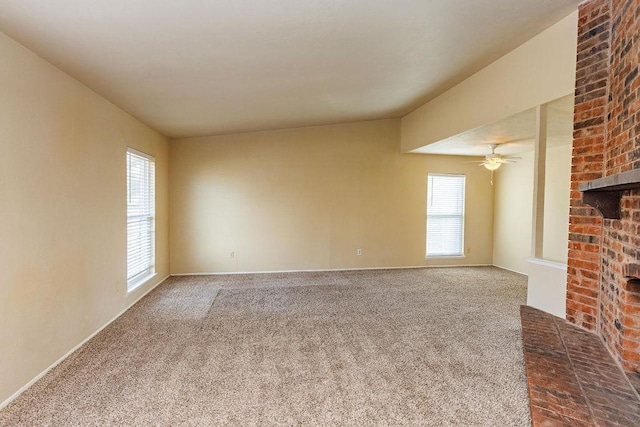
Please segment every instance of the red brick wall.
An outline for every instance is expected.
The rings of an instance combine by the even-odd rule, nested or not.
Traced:
[[[602,271],[602,292],[606,297],[608,304],[604,308],[601,318],[600,331],[607,345],[622,363],[625,369],[640,372],[640,281],[625,277],[625,266],[637,263],[640,243],[640,194],[637,190],[623,197],[621,202],[622,220],[605,220],[604,225]]]
[[[609,79],[610,95],[609,110],[611,114],[607,124],[608,135],[605,146],[606,175],[611,175],[634,168],[634,162],[636,168],[640,167],[640,100],[640,80],[639,76],[640,54],[640,1],[634,0],[616,0],[611,2],[611,43]]]
[[[611,2],[611,30],[609,118],[607,124],[607,137],[605,145],[605,174],[610,175],[640,167],[640,79],[638,75],[640,66],[640,0],[616,0]],[[638,235],[640,220],[640,193],[636,190],[625,196],[621,202],[622,212],[622,220],[605,220],[605,233],[603,241],[603,287],[615,301],[613,310],[602,318],[602,331],[608,345],[620,358],[626,369],[640,370],[640,286],[625,277],[623,270],[625,265],[638,263],[640,259]]]
[[[579,184],[602,177],[604,168],[605,120],[608,95],[609,63],[610,15],[608,0],[595,0],[580,6],[579,13],[578,44],[574,117],[574,134],[572,158],[569,239],[567,298],[567,319],[575,324],[591,330],[596,330],[598,325],[600,261],[602,221],[600,216],[595,209],[582,203],[582,195],[578,190]]]
[[[597,212],[581,203],[581,194],[576,190],[579,184],[599,177],[612,175],[635,168],[640,168],[640,7],[640,0],[593,0],[580,6],[579,19],[574,130],[567,305],[567,318],[574,323],[598,332],[626,369],[640,372],[640,280],[629,280],[629,266],[640,263],[640,191],[626,191],[621,203],[621,220],[601,219]]]

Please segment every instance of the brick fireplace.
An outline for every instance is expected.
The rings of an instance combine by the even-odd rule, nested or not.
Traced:
[[[640,168],[640,0],[591,0],[580,4],[579,13],[574,125],[567,290],[567,320],[600,335],[608,348],[627,371],[640,372],[640,193],[638,181]]]

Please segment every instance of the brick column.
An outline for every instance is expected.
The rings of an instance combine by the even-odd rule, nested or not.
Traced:
[[[640,371],[640,281],[625,276],[633,276],[633,266],[640,264],[640,191],[634,190],[624,195],[621,204],[621,220],[605,220],[604,225],[602,260],[601,297],[603,308],[600,323],[601,334],[606,344],[618,358],[626,370]],[[640,61],[640,0],[615,0],[611,2],[611,41],[609,91],[610,91],[604,159],[606,177],[640,167],[640,79],[639,75]]]
[[[598,324],[599,286],[602,220],[598,212],[593,208],[582,203],[582,194],[577,190],[580,184],[603,176],[604,170],[605,118],[607,111],[609,70],[610,10],[608,0],[595,0],[580,6],[579,12],[577,60],[574,118],[574,135],[572,158],[568,266],[567,299],[567,320],[590,330],[596,330]]]
[[[594,0],[580,5],[574,121],[567,300],[567,319],[575,324],[597,332],[610,350],[626,370],[640,372],[640,220],[640,190],[626,191],[623,195],[620,208],[621,218],[603,220],[595,210],[581,203],[581,193],[576,189],[583,182],[640,168],[640,0]]]

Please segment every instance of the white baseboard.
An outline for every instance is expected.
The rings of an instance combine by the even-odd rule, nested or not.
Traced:
[[[516,270],[510,269],[502,266],[496,265],[494,264],[493,266],[497,268],[498,268],[515,273],[520,274],[525,276],[529,276],[527,275],[529,274],[521,272]]]
[[[217,275],[230,275],[253,274],[286,273],[324,272],[358,271],[375,270],[388,270],[409,269],[432,268],[444,268],[467,267],[484,267],[493,266],[490,264],[468,264],[464,265],[431,265],[427,266],[423,265],[419,266],[372,267],[352,268],[324,269],[279,270],[253,271],[225,272],[207,272],[185,273],[173,273],[169,276],[174,276],[178,277],[183,276],[194,276]]]
[[[47,368],[22,387],[7,399],[0,404],[0,411],[4,408],[45,375],[71,355],[104,329],[117,319],[156,287],[165,281],[171,275],[168,275],[141,295],[113,318],[106,323],[90,335]]]

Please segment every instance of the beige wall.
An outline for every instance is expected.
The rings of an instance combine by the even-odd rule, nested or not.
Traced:
[[[525,152],[517,155],[523,158],[515,164],[509,164],[502,167],[496,172],[495,189],[493,261],[496,266],[526,274],[528,270],[527,258],[531,256],[533,179],[534,152]],[[571,144],[548,147],[545,176],[545,196],[543,250],[544,259],[566,264],[567,250],[569,195],[571,160]]]
[[[576,65],[575,61],[577,37],[577,11],[576,11],[511,52],[496,61],[443,94],[402,118],[402,151],[407,152],[474,128],[497,121],[574,92]]]
[[[566,144],[548,148],[547,152],[545,176],[545,201],[543,239],[543,255],[544,259],[566,264],[568,253],[569,207],[571,178],[571,161],[572,149],[570,138]]]
[[[399,119],[180,140],[172,141],[170,150],[171,262],[171,273],[230,272],[354,268],[363,267],[416,266],[430,264],[491,264],[493,195],[488,173],[474,164],[464,163],[467,158],[399,154]],[[466,259],[425,261],[425,207],[426,177],[429,172],[466,173],[467,179]],[[362,256],[355,255],[358,248],[363,250]]]
[[[18,44],[0,33],[0,214],[0,396],[0,404],[111,319],[168,274],[168,144],[166,139]],[[127,144],[157,157],[157,277],[130,294],[126,290],[126,200],[125,157]]]
[[[495,174],[494,238],[493,253],[493,265],[526,274],[528,269],[527,259],[531,252],[532,214],[533,184],[533,172],[534,152],[525,152],[517,155],[523,158],[516,163],[502,166]]]

